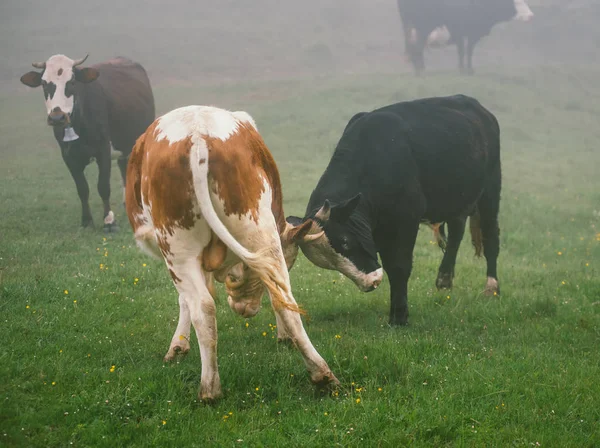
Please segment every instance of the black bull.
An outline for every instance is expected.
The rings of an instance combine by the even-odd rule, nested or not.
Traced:
[[[500,131],[496,118],[473,98],[460,95],[450,97],[432,98],[400,103],[355,115],[348,124],[325,171],[311,195],[304,219],[289,217],[287,221],[297,226],[302,221],[314,221],[312,235],[325,231],[320,239],[301,241],[300,246],[307,258],[324,268],[339,270],[349,277],[348,272],[357,272],[362,276],[373,273],[379,266],[377,257],[378,253],[391,286],[390,324],[406,324],[408,316],[407,285],[412,269],[413,251],[420,223],[446,223],[448,228],[447,244],[436,282],[437,287],[451,287],[457,254],[465,229],[466,220],[470,215],[472,239],[478,253],[482,246],[487,263],[486,294],[499,294],[496,267],[499,245],[498,216],[501,186]],[[380,278],[369,288],[364,286],[365,291],[377,287]],[[354,267],[347,270],[348,262]],[[326,260],[335,260],[337,265]]]
[[[428,42],[428,38],[433,31],[441,27],[446,27],[450,35],[449,44],[456,44],[457,48],[459,68],[462,73],[473,74],[472,56],[475,46],[483,37],[488,35],[493,27],[498,23],[508,21],[516,17],[520,20],[528,20],[533,15],[527,6],[524,12],[517,11],[514,0],[397,0],[397,3],[404,32],[406,52],[417,74],[421,73],[425,69],[424,56],[424,50]]]
[[[48,123],[52,125],[55,138],[59,145],[63,159],[73,177],[82,206],[81,226],[94,226],[89,204],[89,187],[84,172],[85,168],[94,158],[99,168],[98,183],[98,192],[103,201],[105,222],[104,227],[106,231],[117,231],[116,221],[107,218],[111,209],[110,204],[111,146],[121,153],[117,161],[124,185],[125,181],[128,157],[137,139],[155,119],[155,107],[153,94],[146,71],[141,65],[125,58],[120,57],[82,69],[73,66],[73,78],[68,88],[72,89],[68,96],[74,95],[74,108],[70,115],[58,111],[60,120],[56,120],[54,111],[48,116]],[[31,87],[37,87],[42,84],[42,72],[28,72],[21,78],[22,82]],[[73,131],[78,138],[68,142],[66,136]],[[83,79],[83,73],[93,73],[92,81]],[[44,70],[45,63],[33,65]]]

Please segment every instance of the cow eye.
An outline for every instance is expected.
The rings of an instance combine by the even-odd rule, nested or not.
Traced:
[[[344,236],[342,239],[342,243],[341,246],[344,251],[348,251],[350,248],[347,237]]]

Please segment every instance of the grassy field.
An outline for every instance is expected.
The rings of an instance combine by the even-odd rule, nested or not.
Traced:
[[[0,446],[524,446],[591,447],[600,445],[600,279],[600,151],[600,68],[590,67],[564,69],[549,67],[516,71],[481,69],[473,79],[444,74],[423,77],[378,75],[197,87],[158,86],[155,91],[159,113],[192,103],[246,110],[253,115],[281,170],[287,214],[301,214],[345,124],[354,113],[398,101],[427,96],[460,93],[473,95],[498,116],[501,125],[504,184],[501,206],[500,298],[484,298],[485,261],[475,258],[467,237],[459,256],[454,290],[437,292],[434,283],[441,254],[423,227],[415,251],[415,265],[409,286],[410,324],[407,328],[388,328],[388,281],[374,293],[364,294],[337,273],[320,270],[301,257],[291,273],[295,297],[310,312],[306,331],[343,384],[333,397],[316,397],[297,351],[276,343],[275,318],[267,303],[257,317],[246,321],[230,311],[221,288],[218,306],[220,371],[225,397],[213,407],[196,402],[201,367],[195,339],[187,359],[168,365],[162,363],[178,318],[177,296],[163,263],[146,258],[135,247],[122,205],[116,164],[113,172],[114,208],[123,227],[120,234],[105,236],[101,230],[79,230],[80,210],[75,188],[44,119],[41,93],[4,95],[0,102],[0,293]],[[92,187],[92,204],[96,224],[101,224],[101,202]],[[87,171],[91,186],[95,185],[98,170],[92,165]]]

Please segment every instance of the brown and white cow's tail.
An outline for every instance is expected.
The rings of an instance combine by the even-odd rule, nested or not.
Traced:
[[[145,134],[141,135],[136,142],[130,156],[127,170],[125,196],[125,202],[127,214],[131,225],[134,231],[134,235],[139,248],[144,252],[153,257],[162,260],[162,256],[158,244],[153,226],[146,222],[141,200],[141,174],[144,151]]]
[[[477,257],[481,257],[483,248],[483,236],[481,228],[481,220],[478,208],[476,208],[475,212],[471,215],[469,219],[471,238],[473,246],[475,250],[475,254]]]
[[[270,294],[274,308],[279,309],[284,308],[296,312],[304,314],[299,306],[286,300],[284,294],[289,293],[287,283],[281,273],[282,266],[280,266],[278,258],[273,252],[273,248],[267,247],[255,252],[251,252],[239,243],[219,218],[213,205],[209,189],[208,174],[208,149],[202,136],[198,135],[193,138],[193,145],[190,152],[190,163],[192,171],[194,187],[199,207],[203,217],[217,237],[244,263],[258,275]]]

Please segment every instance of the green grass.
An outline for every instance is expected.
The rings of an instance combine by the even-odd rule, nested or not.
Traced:
[[[281,169],[287,214],[301,214],[347,120],[356,112],[402,100],[460,92],[473,95],[498,116],[502,130],[504,185],[501,206],[501,251],[499,266],[502,297],[484,297],[485,263],[474,256],[466,236],[458,261],[454,290],[436,292],[434,282],[441,254],[424,227],[417,242],[413,274],[409,284],[410,325],[405,328],[388,328],[389,291],[387,281],[375,293],[363,294],[337,273],[319,270],[302,257],[291,273],[295,297],[309,311],[308,335],[343,384],[335,397],[316,396],[296,350],[276,343],[275,318],[267,303],[258,317],[246,321],[230,311],[221,288],[218,302],[219,356],[224,398],[212,407],[195,401],[201,368],[195,340],[188,358],[167,366],[163,362],[178,316],[177,296],[163,263],[146,258],[136,249],[120,200],[117,168],[113,169],[114,207],[123,229],[117,236],[78,228],[80,211],[74,187],[44,120],[41,94],[4,96],[0,104],[0,314],[0,446],[345,446],[598,446],[600,442],[600,355],[600,195],[599,166],[600,68],[580,67],[567,72],[557,68],[512,72],[490,69],[471,79],[441,74],[424,77],[375,75],[206,87],[158,86],[155,90],[159,112],[195,102],[251,112]],[[92,187],[92,207],[97,225],[101,222],[101,202]],[[92,186],[96,184],[97,169],[91,165],[87,171]]]

